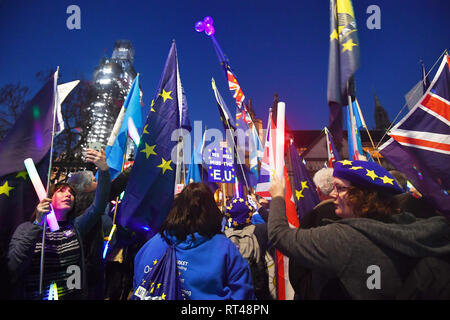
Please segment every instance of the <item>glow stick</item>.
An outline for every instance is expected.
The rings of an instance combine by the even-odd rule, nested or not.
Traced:
[[[139,146],[140,142],[140,137],[137,130],[135,125],[134,122],[130,116],[128,119],[128,133],[129,135],[136,145],[137,146]]]
[[[48,300],[53,300],[53,284],[52,282],[49,286],[48,295]]]
[[[115,233],[116,228],[116,224],[113,224],[112,228],[108,237],[105,243],[105,247],[103,253],[103,259],[107,258],[106,257],[106,256],[108,250],[110,240],[111,241],[114,231]]]
[[[285,102],[278,102],[277,111],[277,118],[276,137],[276,141],[275,168],[277,176],[280,180],[283,178],[284,163],[284,159],[285,127]]]
[[[24,162],[26,169],[34,187],[40,201],[48,196],[46,192],[32,159],[28,157]],[[59,230],[59,226],[56,217],[52,208],[51,208],[50,212],[46,216],[47,222],[49,227],[52,232]]]
[[[57,286],[55,282],[53,282],[53,300],[58,300],[58,297]]]

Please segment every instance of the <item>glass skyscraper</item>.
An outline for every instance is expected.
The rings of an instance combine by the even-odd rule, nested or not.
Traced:
[[[133,81],[137,74],[133,66],[134,54],[134,49],[130,41],[126,40],[117,40],[111,58],[103,57],[94,72],[91,96],[92,97],[86,110],[88,112],[89,122],[87,129],[86,145],[82,146],[84,150],[88,147],[91,142],[98,142],[105,148],[109,137],[114,126],[117,117]]]

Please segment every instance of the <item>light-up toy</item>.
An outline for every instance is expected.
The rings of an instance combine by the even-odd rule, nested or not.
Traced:
[[[32,159],[28,158],[28,159],[24,160],[24,163],[29,176],[40,201],[47,197],[47,193],[43,185]],[[47,223],[49,227],[52,232],[59,230],[59,226],[55,215],[52,207],[50,204],[50,210],[46,217]]]

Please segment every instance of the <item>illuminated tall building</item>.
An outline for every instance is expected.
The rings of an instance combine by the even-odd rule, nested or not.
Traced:
[[[130,41],[126,40],[117,40],[111,58],[103,57],[94,72],[93,79],[92,90],[90,94],[91,100],[86,110],[88,112],[89,124],[87,128],[87,134],[86,143],[83,147],[84,151],[91,142],[99,142],[104,149],[124,101],[133,81],[137,74],[133,66],[134,54],[134,50]]]

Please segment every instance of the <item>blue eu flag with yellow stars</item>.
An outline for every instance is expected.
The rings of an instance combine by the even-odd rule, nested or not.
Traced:
[[[293,175],[293,179],[292,184],[294,200],[296,204],[298,217],[301,225],[303,218],[307,212],[311,210],[320,202],[316,189],[316,187],[307,170],[301,158],[298,153],[296,145],[292,142],[289,147],[288,152],[292,168]]]
[[[43,184],[46,186],[49,166],[55,104],[55,94],[57,86],[57,73],[54,73],[35,96],[27,103],[19,117],[6,135],[0,142],[0,253],[5,252],[11,237],[17,226],[24,222],[29,221],[39,200],[24,165],[24,159],[32,158]],[[59,131],[59,128],[55,125],[55,130]]]
[[[329,39],[330,43],[329,50],[329,64],[328,75],[327,98],[330,110],[329,125],[329,129],[337,143],[341,143],[343,135],[342,128],[342,106],[348,105],[348,95],[355,96],[353,75],[360,65],[359,56],[359,42],[355,17],[351,0],[330,0],[330,32]]]
[[[124,197],[121,202],[118,217],[119,224],[136,232],[143,232],[152,236],[157,233],[163,221],[170,210],[174,197],[176,165],[171,157],[173,149],[176,148],[176,141],[171,140],[172,132],[180,128],[181,124],[179,103],[178,98],[179,82],[177,68],[177,54],[175,40],[171,46],[155,97],[152,104],[152,109],[147,118],[136,154],[134,163],[125,192]]]

